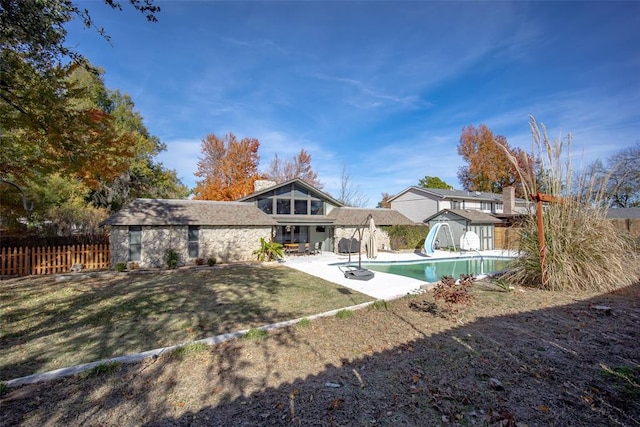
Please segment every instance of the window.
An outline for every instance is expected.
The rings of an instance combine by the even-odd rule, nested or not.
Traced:
[[[485,201],[481,202],[481,210],[486,211],[491,211],[491,202],[490,202]]]
[[[460,201],[456,200],[452,200],[451,203],[451,208],[454,209],[463,209],[462,203]]]
[[[199,258],[199,236],[200,226],[188,226],[188,256],[191,258]]]
[[[271,198],[260,198],[262,199],[258,199],[257,204],[258,208],[267,214],[272,214],[273,212],[273,199]]]
[[[276,199],[277,207],[277,214],[291,214],[291,200],[289,199]]]
[[[308,205],[307,200],[294,200],[294,214],[299,215],[305,215],[309,212],[307,211]]]
[[[311,200],[311,204],[310,213],[312,215],[321,215],[324,213],[323,210],[323,202],[320,200]]]
[[[140,226],[129,226],[129,261],[141,261],[142,237],[142,230]]]

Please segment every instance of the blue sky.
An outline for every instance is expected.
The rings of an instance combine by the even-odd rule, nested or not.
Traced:
[[[552,139],[572,134],[574,164],[584,164],[640,142],[640,2],[453,2],[227,1],[156,1],[162,9],[158,23],[150,24],[123,0],[124,12],[113,11],[99,1],[78,2],[111,37],[111,44],[78,24],[69,25],[67,43],[104,70],[106,86],[130,94],[150,131],[169,147],[159,158],[165,166],[176,170],[184,183],[193,188],[202,139],[208,134],[258,138],[263,169],[276,153],[287,160],[304,148],[312,155],[312,165],[327,192],[337,196],[343,167],[347,168],[353,184],[369,198],[369,206],[376,206],[383,191],[394,195],[426,175],[438,177],[458,189],[457,171],[464,163],[456,151],[462,127],[484,123],[497,134],[506,136],[509,144],[531,151],[528,115],[545,124]]]

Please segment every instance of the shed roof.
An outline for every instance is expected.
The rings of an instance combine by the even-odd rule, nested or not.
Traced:
[[[277,224],[274,220],[251,203],[222,201],[213,201],[178,199],[135,199],[119,211],[115,213],[105,220],[101,225],[116,225],[127,226],[144,225],[148,226],[163,225],[202,225],[235,226],[269,226]]]
[[[502,221],[492,215],[482,212],[478,210],[470,209],[444,209],[424,220],[424,222],[428,222],[447,212],[451,213],[464,219],[468,221],[473,224],[492,224],[501,223]]]

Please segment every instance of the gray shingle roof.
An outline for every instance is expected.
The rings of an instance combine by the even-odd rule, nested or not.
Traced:
[[[416,186],[412,186],[407,188],[391,198],[390,200],[393,200],[408,191],[413,190],[424,193],[433,195],[442,199],[462,199],[469,200],[492,201],[502,202],[504,196],[501,194],[485,192],[475,192],[463,190],[452,190],[428,188]],[[523,203],[526,201],[520,198],[516,198],[516,203]]]
[[[387,225],[415,225],[415,223],[397,211],[390,209],[379,208],[374,209],[342,207],[340,208],[334,208],[326,217],[333,220],[334,225],[341,226],[352,226],[361,224],[366,221],[368,215],[371,214],[374,220],[375,224],[380,226]]]
[[[606,217],[609,219],[629,219],[640,218],[640,207],[636,208],[614,208],[608,209]]]
[[[502,221],[494,216],[477,210],[471,209],[445,209],[433,215],[425,220],[425,223],[441,215],[446,212],[449,212],[476,224],[492,224],[501,223]]]
[[[104,221],[102,225],[120,225],[124,226],[135,225],[201,225],[230,226],[269,226],[277,224],[274,220],[256,207],[254,203],[219,201],[164,199],[136,199]]]

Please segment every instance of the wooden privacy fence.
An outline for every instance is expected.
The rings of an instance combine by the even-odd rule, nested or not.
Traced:
[[[110,265],[109,244],[94,244],[92,245],[82,245],[47,247],[39,247],[29,248],[25,247],[0,249],[0,276],[10,276],[43,275],[70,272],[73,265],[81,265],[83,270],[108,269]]]
[[[521,229],[514,227],[495,227],[494,240],[494,245],[495,249],[514,250],[518,249]]]

